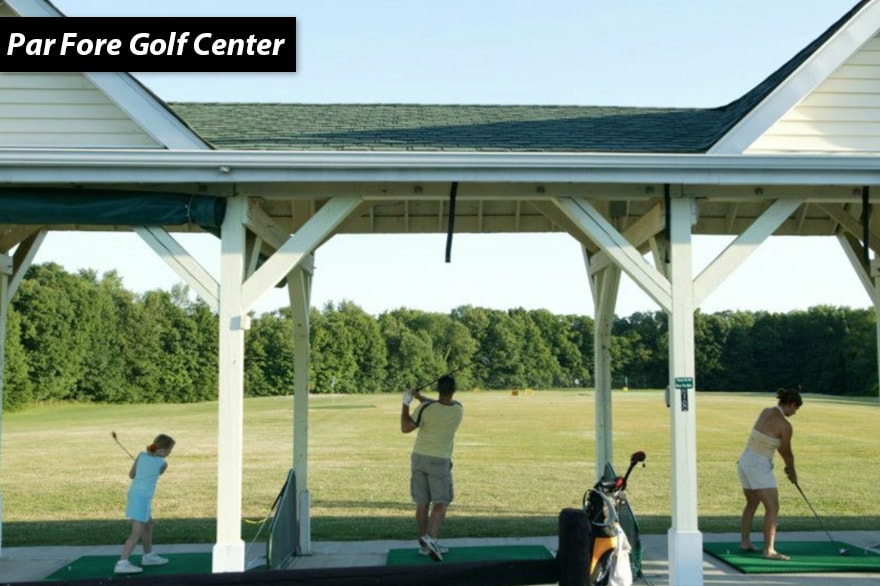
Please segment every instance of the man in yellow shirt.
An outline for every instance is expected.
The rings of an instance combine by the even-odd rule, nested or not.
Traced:
[[[420,553],[431,556],[434,561],[442,561],[442,555],[447,550],[437,542],[441,526],[445,518],[447,509],[454,497],[451,460],[455,434],[463,417],[463,406],[452,398],[457,386],[452,375],[446,375],[437,380],[439,400],[430,400],[422,396],[418,390],[404,392],[401,416],[401,431],[406,434],[418,429],[411,458],[411,495],[416,506],[416,518],[419,535]],[[421,402],[411,415],[409,406],[414,397]]]

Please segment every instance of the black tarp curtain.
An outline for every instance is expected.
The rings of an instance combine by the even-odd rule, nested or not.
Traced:
[[[25,225],[63,225],[72,224],[102,226],[122,225],[127,226],[161,226],[195,224],[211,232],[217,233],[222,224],[226,208],[226,198],[176,193],[85,189],[20,188],[16,189],[0,189],[0,224]]]

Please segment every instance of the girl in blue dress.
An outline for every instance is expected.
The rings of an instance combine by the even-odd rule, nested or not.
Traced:
[[[139,453],[129,472],[129,476],[132,480],[127,497],[126,517],[132,520],[132,530],[123,547],[121,556],[115,566],[115,573],[124,574],[139,573],[143,571],[142,566],[167,564],[169,560],[152,552],[152,525],[151,506],[158,479],[167,469],[166,458],[172,451],[176,442],[169,436],[160,433],[143,452]],[[143,554],[140,567],[129,561],[129,556],[140,540],[143,547]]]

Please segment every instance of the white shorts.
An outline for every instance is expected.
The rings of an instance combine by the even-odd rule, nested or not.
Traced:
[[[738,475],[743,489],[750,490],[754,490],[772,488],[777,488],[777,484],[773,471],[773,460],[750,451],[746,450],[740,457],[737,464]]]

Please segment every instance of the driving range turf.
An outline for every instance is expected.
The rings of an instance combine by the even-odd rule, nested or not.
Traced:
[[[215,539],[217,455],[217,402],[175,405],[43,405],[3,415],[0,479],[3,492],[3,546],[122,543],[131,529],[123,514],[131,458],[122,448],[137,454],[160,432],[178,440],[166,474],[160,480],[154,505],[155,543],[212,543]],[[465,406],[465,418],[457,437],[454,459],[456,498],[444,527],[444,537],[488,537],[556,534],[561,509],[581,506],[583,493],[595,480],[594,393],[582,389],[563,391],[462,391],[456,396]],[[309,465],[313,540],[408,539],[413,533],[413,512],[409,497],[409,455],[414,437],[399,432],[400,394],[310,396]],[[880,524],[878,399],[806,395],[804,407],[792,418],[799,482],[829,530],[874,529]],[[695,403],[700,529],[705,532],[737,532],[743,501],[734,464],[759,410],[776,402],[773,393],[698,393]],[[632,452],[643,449],[647,454],[646,466],[632,471],[628,496],[644,533],[663,533],[668,529],[671,500],[670,414],[660,391],[613,392],[614,463],[622,473]],[[249,543],[268,514],[292,464],[293,420],[292,396],[245,399],[242,538]],[[813,513],[780,473],[780,531],[820,530]],[[110,435],[115,430],[122,447]],[[760,513],[753,530],[759,531]]]

